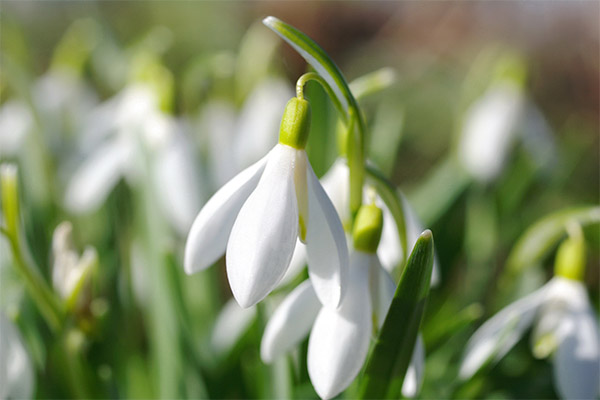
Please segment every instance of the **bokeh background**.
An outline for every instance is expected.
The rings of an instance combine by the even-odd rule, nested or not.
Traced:
[[[241,114],[253,90],[264,80],[274,77],[289,84],[290,95],[296,79],[308,69],[304,60],[259,22],[271,14],[299,28],[321,45],[336,62],[349,81],[385,66],[394,69],[396,80],[390,87],[365,99],[363,106],[371,132],[369,156],[406,195],[424,224],[433,230],[441,272],[440,285],[432,290],[423,325],[427,356],[422,398],[555,398],[551,362],[532,357],[526,337],[495,367],[465,383],[456,380],[462,349],[473,330],[501,307],[542,285],[552,276],[554,251],[507,284],[503,279],[508,254],[524,231],[540,218],[564,208],[598,204],[600,191],[600,22],[600,4],[594,1],[426,2],[349,2],[89,1],[3,1],[0,13],[0,108],[18,100],[35,114],[36,126],[19,145],[0,150],[1,159],[19,164],[25,232],[29,250],[42,274],[50,280],[52,264],[52,232],[61,221],[73,222],[75,247],[95,246],[100,259],[87,306],[72,318],[72,332],[81,332],[83,345],[78,365],[68,361],[11,270],[10,252],[2,247],[2,310],[17,320],[36,370],[35,397],[214,398],[316,397],[306,374],[306,341],[289,358],[274,366],[263,365],[259,356],[260,337],[268,316],[283,293],[275,293],[226,344],[215,344],[216,320],[230,296],[223,260],[212,268],[192,276],[184,275],[181,262],[186,230],[171,227],[164,216],[153,221],[154,200],[166,187],[149,188],[134,178],[119,179],[102,204],[90,212],[74,212],[65,206],[64,196],[72,172],[89,153],[82,150],[82,135],[90,110],[122,93],[130,84],[140,58],[161,71],[156,81],[167,86],[162,111],[185,122],[189,146],[198,165],[200,206],[221,184],[214,162],[216,149],[207,144],[212,133],[206,119],[216,98]],[[510,146],[501,172],[492,180],[482,183],[457,166],[457,148],[468,109],[490,86],[497,67],[508,55],[525,68],[523,92],[539,113],[552,155],[539,163],[519,141]],[[313,96],[313,126],[308,151],[317,175],[323,175],[336,158],[335,111],[318,87],[309,85],[307,97]],[[598,310],[600,233],[597,224],[584,229],[588,244],[586,282],[594,307]],[[89,93],[90,106],[60,87],[50,87],[39,101],[40,80],[66,65],[72,69],[75,81]],[[7,123],[7,110],[0,119],[3,138],[17,125]]]

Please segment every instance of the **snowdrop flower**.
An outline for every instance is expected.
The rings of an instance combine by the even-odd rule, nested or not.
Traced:
[[[341,218],[343,224],[350,224],[349,203],[349,169],[345,159],[338,158],[321,180],[322,185]],[[380,244],[377,249],[377,256],[383,266],[390,274],[394,273],[403,257],[403,252],[398,231],[392,214],[380,197],[376,194],[375,203],[383,210],[383,231]],[[406,198],[402,196],[407,242],[407,250],[413,248],[424,227]],[[306,252],[303,244],[298,241],[290,267],[290,271],[283,280],[290,281],[306,264]],[[435,257],[432,274],[431,285],[436,287],[439,282],[439,267],[437,257]]]
[[[310,332],[308,352],[308,370],[311,381],[318,395],[325,399],[332,398],[348,387],[359,373],[366,359],[375,319],[378,330],[382,325],[395,293],[395,285],[389,274],[382,267],[375,252],[381,235],[383,219],[381,209],[373,205],[361,207],[355,224],[353,249],[350,256],[350,268],[347,292],[338,309],[322,306],[310,281],[305,281],[290,293],[273,314],[267,325],[261,344],[261,357],[266,362],[270,362],[294,347]],[[422,340],[418,339],[402,390],[405,396],[415,396],[421,383],[424,361],[424,350]]]
[[[144,158],[144,150],[149,150],[151,154],[151,176],[160,205],[163,211],[175,229],[182,234],[187,232],[195,214],[199,209],[201,194],[200,180],[195,173],[198,169],[192,150],[191,142],[179,122],[160,111],[158,95],[144,84],[130,85],[114,98],[99,106],[90,116],[82,141],[82,151],[88,155],[75,170],[68,181],[64,202],[66,208],[73,213],[82,214],[93,212],[101,206],[121,178],[125,178],[131,183],[135,185],[145,170]]]
[[[554,148],[550,128],[540,111],[528,100],[520,87],[516,84],[505,80],[489,88],[486,93],[469,108],[466,115],[458,150],[460,160],[467,171],[477,180],[483,182],[489,182],[495,179],[502,171],[512,146],[519,135],[537,163],[543,165],[551,161]]]
[[[584,263],[580,244],[574,243],[571,237],[562,245],[557,255],[557,267],[555,277],[538,290],[506,307],[480,327],[469,340],[459,373],[461,379],[468,379],[489,361],[497,362],[518,342],[528,328],[533,327],[532,342],[533,354],[540,358],[553,354],[555,386],[560,397],[568,399],[592,399],[598,397],[600,378],[600,336],[597,319],[589,301],[585,287],[581,280],[583,276]]]
[[[70,222],[63,222],[57,226],[53,234],[52,245],[53,262],[52,277],[53,286],[62,299],[66,301],[69,308],[77,305],[76,302],[83,300],[81,295],[85,285],[90,282],[91,275],[96,267],[98,262],[98,257],[96,251],[93,247],[87,247],[81,256],[78,255],[74,248],[72,241],[72,226]]]
[[[29,399],[34,395],[35,377],[31,359],[24,345],[23,340],[16,326],[0,311],[0,399],[17,398]]]
[[[298,237],[306,243],[309,263],[309,274],[317,295],[322,303],[335,307],[341,302],[347,272],[348,256],[343,228],[335,210],[309,164],[305,150],[310,118],[308,102],[302,99],[292,98],[286,106],[281,125],[279,143],[263,158],[237,175],[214,194],[197,216],[190,231],[186,244],[184,264],[186,272],[190,274],[210,266],[225,252],[228,278],[235,299],[244,308],[250,307],[266,297],[282,278],[288,268]]]

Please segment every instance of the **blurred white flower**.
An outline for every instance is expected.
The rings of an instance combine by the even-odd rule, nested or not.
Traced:
[[[280,281],[288,268],[298,237],[306,241],[309,264],[309,273],[317,294],[323,303],[337,306],[343,295],[342,291],[347,270],[348,256],[343,228],[334,208],[315,175],[304,150],[278,143],[265,157],[236,176],[219,190],[206,204],[197,217],[190,231],[186,245],[184,265],[188,275],[212,265],[226,251],[227,274],[234,297],[242,307],[248,307],[263,299]]]
[[[212,332],[210,341],[212,350],[219,356],[227,354],[243,336],[248,330],[255,320],[257,312],[256,307],[241,308],[234,299],[230,299],[224,306],[216,320]]]
[[[515,84],[504,81],[489,88],[486,93],[469,108],[466,114],[458,149],[459,159],[468,172],[478,181],[487,182],[494,180],[502,171],[517,137],[521,138],[524,142],[525,146],[531,153],[538,166],[548,165],[555,150],[550,128],[539,110],[526,97],[522,89]]]
[[[186,233],[200,207],[202,195],[197,163],[195,159],[190,138],[185,134],[183,124],[160,111],[157,95],[148,87],[141,85],[131,85],[114,98],[100,105],[89,118],[82,138],[81,149],[87,155],[71,175],[66,190],[64,201],[66,207],[69,211],[82,214],[92,212],[100,207],[121,178],[125,178],[132,184],[136,185],[145,172],[147,157],[150,162],[150,177],[164,214],[175,229],[181,234]]]
[[[345,159],[338,158],[328,171],[321,179],[322,186],[332,202],[343,223],[350,220],[348,198],[349,200],[349,170]],[[383,210],[383,230],[380,243],[377,250],[378,258],[385,269],[391,274],[397,269],[400,262],[403,257],[403,253],[398,232],[395,221],[390,211],[377,194],[375,203]],[[424,229],[422,224],[406,198],[402,196],[406,233],[407,247],[409,251],[413,248],[419,236]],[[289,271],[283,281],[289,281],[299,273],[306,264],[306,252],[303,244],[299,240],[292,259]],[[437,286],[439,282],[439,265],[437,255],[434,259],[431,282],[431,286]]]
[[[276,310],[268,322],[261,342],[261,356],[264,362],[270,362],[293,348],[310,332],[308,352],[308,370],[311,381],[319,396],[325,399],[331,398],[347,388],[356,377],[365,362],[373,329],[373,320],[381,328],[395,292],[395,285],[389,275],[382,267],[376,255],[354,250],[350,256],[350,272],[347,292],[338,309],[323,307],[317,297],[310,281],[305,281],[291,292]],[[410,365],[402,389],[403,394],[410,397],[415,396],[421,384],[424,364],[424,349],[422,340],[418,338]]]
[[[93,247],[87,247],[81,256],[78,255],[74,248],[72,241],[72,226],[70,222],[61,222],[53,232],[52,247],[53,261],[52,278],[53,286],[63,300],[65,300],[69,306],[75,306],[77,302],[83,299],[80,294],[86,284],[89,283],[93,270],[97,267],[98,257],[96,251]]]
[[[461,366],[459,374],[462,379],[468,379],[488,362],[497,362],[518,342],[528,328],[533,326],[532,345],[534,355],[541,358],[553,354],[555,387],[562,398],[571,399],[592,399],[598,397],[600,380],[600,336],[597,319],[590,304],[585,287],[581,282],[556,275],[543,287],[506,307],[480,327],[469,340]]]
[[[279,131],[279,124],[286,101],[294,95],[293,90],[287,82],[273,77],[260,82],[248,96],[238,114],[232,105],[224,101],[213,101],[204,106],[200,115],[199,128],[202,134],[203,144],[207,150],[207,156],[210,166],[209,171],[213,178],[213,183],[219,188],[240,171],[257,161],[276,144]]]
[[[35,376],[31,360],[17,327],[0,311],[0,399],[7,399],[11,398],[20,399],[31,399],[34,393],[35,383]]]

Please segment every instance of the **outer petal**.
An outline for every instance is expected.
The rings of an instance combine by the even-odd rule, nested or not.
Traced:
[[[0,313],[0,398],[4,399],[13,398],[24,398],[28,399],[32,397],[35,381],[31,360],[25,348],[19,332],[12,322],[5,317],[4,314]]]
[[[598,397],[600,380],[600,334],[598,330],[598,323],[589,304],[588,308],[569,315],[563,323],[569,326],[569,334],[561,341],[556,352],[554,362],[554,380],[560,397],[567,399],[594,399]]]
[[[545,300],[547,285],[506,307],[485,323],[476,331],[467,344],[467,348],[460,368],[459,375],[462,379],[467,379],[477,372],[483,365],[493,357],[494,361],[498,360],[510,350],[518,341],[526,329],[532,324],[538,309]]]
[[[345,159],[338,158],[323,177],[321,179],[322,186],[330,199],[342,221],[344,223],[350,219],[350,212],[348,200],[349,198],[349,170]]]
[[[362,367],[367,355],[372,328],[371,309],[368,280],[369,268],[372,255],[354,251],[352,255],[347,295],[343,299],[338,310],[327,307],[322,308],[314,324],[309,341],[308,354],[308,370],[313,386],[321,398],[326,399],[332,398],[348,387],[355,378]]]
[[[371,292],[371,299],[379,330],[382,326],[394,296],[396,288],[396,285],[389,274],[381,265],[377,257],[373,255],[371,263],[370,276]]]
[[[261,357],[264,362],[271,362],[292,348],[306,336],[307,336],[312,326],[321,307],[320,303],[309,280],[307,280],[295,288],[278,307],[269,320],[264,333],[261,344]]]
[[[344,231],[336,211],[309,164],[307,175],[309,214],[306,241],[309,275],[320,301],[326,306],[337,307],[344,296],[343,292],[348,272],[348,251]]]
[[[411,360],[404,381],[402,388],[402,392],[403,396],[412,398],[417,395],[423,382],[423,378],[425,363],[425,349],[423,339],[421,334],[418,334]]]
[[[231,298],[224,306],[218,316],[212,331],[211,340],[211,347],[218,355],[223,355],[230,351],[239,340],[247,331],[254,320],[256,316],[256,307],[245,308],[247,309],[242,308]]]
[[[284,145],[277,145],[269,155],[269,159],[257,187],[242,207],[232,229],[226,252],[227,273],[234,297],[242,307],[248,307],[263,299],[279,282],[288,268],[298,236],[298,212],[294,179],[294,168],[297,157],[305,156],[304,152]]]
[[[306,246],[298,239],[291,259],[289,267],[284,276],[278,285],[284,285],[292,281],[300,272],[305,267],[307,263]]]
[[[71,178],[67,186],[64,201],[66,206],[71,212],[78,213],[85,213],[95,211],[106,199],[111,191],[123,174],[126,165],[131,155],[133,150],[128,142],[119,140],[112,140],[103,145],[86,160],[83,163]]]
[[[212,196],[202,209],[194,221],[187,239],[185,250],[184,266],[186,273],[190,274],[206,268],[211,265],[222,256],[227,246],[227,241],[236,218],[245,201],[255,188],[265,167],[268,156],[265,157],[236,176]]]

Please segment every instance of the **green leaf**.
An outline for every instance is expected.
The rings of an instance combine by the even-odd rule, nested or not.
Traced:
[[[367,362],[364,375],[359,392],[362,399],[373,398],[396,397],[400,390],[411,359],[429,290],[434,256],[434,245],[433,236],[430,230],[426,230],[419,237],[412,252],[401,278],[393,300],[372,352]]]
[[[348,112],[351,106],[356,107],[356,101],[353,96],[345,79],[337,66],[320,46],[306,35],[297,29],[289,25],[275,17],[270,16],[263,19],[263,24],[270,28],[289,44],[315,69],[318,74],[322,76],[331,87],[336,97],[343,107],[344,111]]]
[[[524,269],[537,264],[545,257],[565,234],[567,224],[572,221],[584,226],[590,224],[600,222],[600,206],[583,207],[571,208],[558,211],[543,218],[526,230],[513,248],[508,258],[507,265],[507,273],[511,275],[521,272]]]

